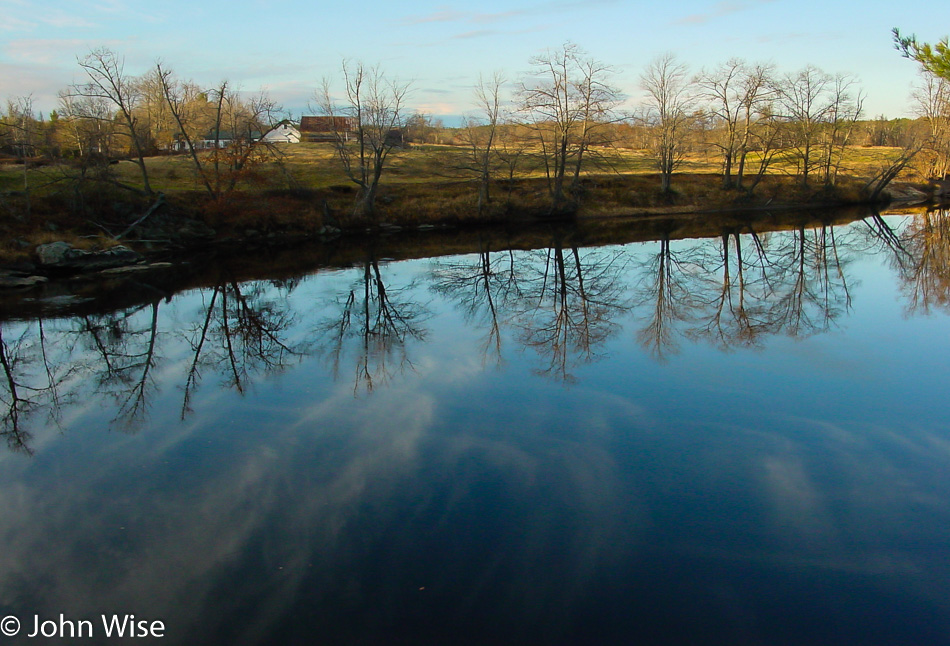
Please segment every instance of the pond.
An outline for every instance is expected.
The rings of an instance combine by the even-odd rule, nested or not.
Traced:
[[[554,228],[536,244],[511,245],[499,234],[479,234],[473,252],[402,260],[381,245],[369,245],[349,261],[258,280],[241,275],[241,260],[219,264],[212,279],[173,294],[138,286],[138,297],[122,307],[12,316],[0,326],[4,440],[0,462],[0,616],[18,618],[22,644],[84,633],[104,641],[108,622],[133,615],[142,641],[188,644],[324,643],[329,644],[950,644],[950,401],[941,385],[950,373],[950,212],[934,212],[866,217],[833,225],[799,215],[761,226],[748,222],[707,237],[657,236],[611,244]]]

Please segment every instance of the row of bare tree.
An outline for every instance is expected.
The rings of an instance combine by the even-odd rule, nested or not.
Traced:
[[[379,184],[393,147],[409,138],[438,138],[465,146],[470,153],[465,171],[477,186],[478,210],[488,209],[497,180],[512,179],[528,166],[544,171],[553,210],[568,208],[582,197],[582,175],[611,168],[611,151],[621,146],[647,150],[660,177],[660,191],[671,192],[673,175],[689,153],[714,154],[720,160],[723,188],[753,191],[776,161],[794,169],[804,187],[817,182],[833,186],[842,171],[843,152],[856,141],[903,146],[905,153],[875,179],[878,192],[915,155],[923,152],[925,174],[940,177],[950,169],[950,92],[947,81],[925,70],[916,97],[920,118],[916,121],[861,120],[864,96],[853,75],[827,73],[813,66],[782,74],[772,66],[734,59],[694,74],[670,53],[654,59],[639,77],[644,100],[634,110],[622,110],[628,99],[617,87],[618,72],[570,42],[532,57],[530,72],[512,81],[499,72],[478,81],[472,98],[476,107],[450,135],[408,105],[410,85],[388,76],[382,69],[344,61],[340,89],[335,79],[326,79],[314,95],[315,111],[341,117],[334,147],[343,170],[358,189],[354,215],[372,217]],[[141,76],[127,74],[121,56],[101,47],[78,60],[86,80],[61,92],[59,107],[47,121],[36,120],[31,97],[10,100],[0,126],[0,147],[24,161],[24,190],[29,193],[27,166],[40,155],[73,157],[83,179],[91,178],[150,196],[152,192],[146,156],[175,150],[190,157],[196,181],[214,198],[234,189],[260,162],[280,156],[278,148],[266,142],[266,134],[291,118],[264,93],[246,94],[225,81],[210,90],[178,76],[162,62]],[[120,184],[107,166],[116,157],[128,157],[138,165],[142,180],[136,185]]]
[[[922,70],[922,84],[916,95],[920,116],[917,123],[884,120],[861,121],[864,95],[853,75],[827,73],[812,65],[791,73],[779,73],[773,66],[734,59],[694,75],[670,53],[654,59],[639,78],[645,99],[633,112],[620,109],[627,99],[616,86],[617,71],[570,43],[532,58],[530,73],[513,82],[500,73],[479,80],[474,90],[475,111],[451,134],[407,107],[408,85],[389,80],[379,69],[344,64],[345,101],[333,101],[330,81],[326,79],[317,100],[324,114],[344,115],[358,125],[357,146],[350,144],[348,132],[337,132],[337,151],[346,171],[361,190],[357,210],[362,216],[372,213],[377,185],[393,142],[388,134],[397,128],[407,129],[423,141],[463,144],[470,153],[464,170],[477,185],[478,211],[488,208],[495,179],[512,179],[520,165],[544,171],[553,210],[569,208],[582,196],[582,175],[590,168],[611,170],[611,150],[624,146],[648,150],[659,174],[661,192],[671,192],[672,176],[690,153],[713,152],[721,162],[723,188],[752,192],[776,161],[793,168],[804,188],[816,183],[834,186],[843,170],[844,151],[860,137],[866,143],[898,145],[904,151],[867,182],[868,195],[873,198],[917,155],[924,151],[926,175],[942,175],[950,158],[950,113],[945,80]]]

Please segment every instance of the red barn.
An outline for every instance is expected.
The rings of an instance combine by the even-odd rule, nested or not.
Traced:
[[[315,142],[326,141],[335,141],[338,136],[342,136],[344,140],[348,140],[355,129],[355,121],[352,117],[334,116],[301,116],[299,130],[303,141]]]

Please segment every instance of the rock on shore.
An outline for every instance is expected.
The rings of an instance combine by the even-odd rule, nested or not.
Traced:
[[[144,261],[144,257],[127,247],[119,245],[106,250],[92,252],[78,249],[63,240],[37,246],[35,250],[40,267],[49,270],[58,270],[78,272],[93,271],[138,264]]]

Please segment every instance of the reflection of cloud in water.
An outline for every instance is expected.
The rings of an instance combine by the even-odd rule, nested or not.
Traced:
[[[814,370],[816,338],[778,354],[770,363],[732,343],[733,355],[697,351],[690,343],[671,366],[659,367],[631,349],[633,334],[605,337],[603,370],[589,367],[574,387],[528,377],[534,356],[519,352],[515,330],[502,328],[504,369],[487,371],[482,353],[485,320],[439,300],[424,318],[427,333],[404,343],[406,362],[370,393],[353,388],[351,363],[343,363],[336,383],[320,355],[289,365],[282,380],[265,370],[253,372],[247,397],[230,388],[211,360],[189,415],[179,423],[184,377],[192,353],[179,331],[203,311],[195,293],[189,296],[194,307],[161,306],[182,316],[162,328],[162,360],[151,374],[156,386],[153,413],[133,437],[107,432],[112,409],[83,395],[64,411],[66,432],[38,432],[34,460],[7,453],[1,472],[6,495],[0,502],[0,603],[42,614],[129,611],[141,616],[161,613],[171,631],[192,631],[193,642],[303,641],[302,633],[270,634],[281,623],[301,632],[324,623],[354,631],[326,636],[328,642],[382,641],[381,633],[408,616],[449,623],[462,617],[491,616],[506,636],[539,622],[545,632],[521,639],[524,643],[554,641],[578,613],[617,619],[615,603],[709,615],[724,625],[719,606],[765,625],[771,600],[822,609],[835,599],[874,588],[869,607],[898,596],[903,603],[927,602],[932,616],[950,616],[945,547],[950,541],[950,514],[946,470],[950,449],[942,407],[886,381],[845,390],[840,371]],[[316,319],[325,315],[316,281],[294,295],[314,311],[281,339],[305,341]],[[847,340],[834,353],[836,365],[862,365],[878,356]],[[414,274],[408,265],[384,266],[390,292],[419,295],[389,274]],[[785,329],[783,319],[760,333],[773,338]],[[353,270],[336,277],[348,296]],[[348,355],[358,355],[366,339],[360,336]],[[700,274],[690,268],[682,278],[693,282]]]
[[[946,588],[944,568],[932,569],[932,549],[908,549],[907,536],[930,536],[929,542],[949,535],[946,526],[950,518],[950,500],[932,493],[941,490],[941,466],[950,458],[950,444],[938,431],[908,425],[900,429],[866,424],[839,424],[799,417],[766,417],[755,427],[728,429],[728,446],[720,447],[715,463],[707,466],[714,472],[730,464],[740,489],[733,493],[737,498],[752,501],[751,514],[760,513],[749,522],[749,535],[759,537],[744,548],[734,544],[685,540],[681,546],[686,552],[725,561],[749,561],[788,571],[823,570],[866,576],[895,575],[920,575],[939,589]],[[751,468],[746,472],[741,464],[748,463]],[[934,591],[924,595],[936,600]]]
[[[541,452],[534,449],[523,434],[512,442],[486,413],[485,425],[474,419],[451,428],[435,428],[436,400],[411,389],[392,387],[358,403],[346,387],[301,413],[295,425],[261,427],[264,444],[226,451],[212,463],[193,458],[190,470],[173,469],[160,478],[175,478],[178,486],[156,485],[153,473],[131,483],[122,480],[130,463],[189,460],[188,443],[203,443],[201,432],[180,436],[159,450],[142,455],[140,437],[121,439],[129,454],[115,454],[113,462],[93,468],[63,468],[61,479],[36,488],[21,480],[0,503],[0,538],[6,547],[0,563],[0,600],[11,607],[29,603],[31,612],[80,616],[119,611],[145,616],[161,612],[172,636],[186,629],[198,640],[223,627],[207,619],[234,620],[246,603],[256,603],[253,619],[241,615],[243,642],[262,636],[303,598],[331,607],[343,603],[365,611],[367,598],[392,605],[409,579],[444,591],[463,586],[472,599],[509,598],[515,607],[543,586],[540,578],[554,576],[560,584],[529,603],[538,616],[568,604],[616,557],[618,544],[631,547],[629,522],[639,504],[624,489],[612,452],[583,432],[553,438]],[[388,551],[407,558],[405,563],[386,560]],[[539,426],[552,421],[540,415],[531,422]],[[605,428],[610,422],[594,421],[592,427]],[[472,536],[459,535],[467,525]]]
[[[34,612],[65,612],[72,617],[103,611],[128,611],[144,616],[161,608],[170,631],[207,620],[210,609],[230,606],[238,601],[221,601],[217,587],[232,569],[251,557],[263,560],[255,569],[270,579],[239,581],[229,593],[246,600],[272,588],[266,599],[292,598],[291,587],[304,575],[311,549],[318,553],[330,551],[366,497],[378,497],[380,485],[407,477],[420,433],[431,420],[431,403],[423,400],[397,409],[372,403],[361,406],[345,436],[343,445],[322,462],[314,461],[312,491],[295,490],[305,477],[293,448],[300,438],[279,429],[266,447],[239,454],[231,464],[201,467],[182,476],[183,488],[160,488],[157,495],[144,481],[130,487],[119,500],[99,499],[128,459],[119,459],[101,472],[88,470],[55,486],[31,488],[21,482],[0,503],[0,532],[6,548],[0,560],[0,597],[8,606],[27,598]],[[339,407],[322,416],[321,425],[347,416]],[[148,500],[148,507],[130,506],[132,500]],[[267,611],[256,615],[263,622]]]
[[[866,624],[880,626],[942,625],[949,610],[950,576],[944,549],[950,538],[950,500],[938,493],[947,491],[946,468],[948,453],[941,429],[910,424],[902,428],[852,422],[834,424],[827,421],[762,413],[754,422],[741,425],[704,424],[689,430],[669,428],[669,441],[660,437],[643,448],[643,469],[656,459],[661,475],[645,492],[655,523],[648,534],[655,562],[669,566],[673,600],[697,594],[704,605],[716,608],[716,622],[736,611],[757,622],[783,622],[794,616],[796,630],[812,615],[826,617],[825,625],[850,626],[869,607],[882,612]],[[812,608],[802,613],[772,615],[775,604],[787,602]],[[686,575],[676,570],[689,563]],[[698,610],[682,601],[692,614]]]
[[[764,483],[767,497],[771,498],[773,521],[778,538],[794,543],[803,542],[807,543],[820,542],[823,546],[833,532],[833,526],[829,521],[820,496],[803,463],[797,456],[785,455],[783,456],[766,456],[763,460]]]

